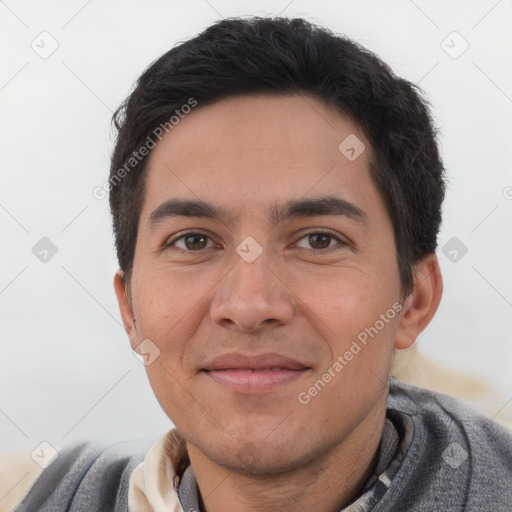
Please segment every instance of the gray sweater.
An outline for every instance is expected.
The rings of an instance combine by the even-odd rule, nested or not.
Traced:
[[[352,512],[450,511],[487,512],[512,512],[512,433],[486,417],[470,409],[462,402],[450,397],[401,383],[391,378],[386,425],[380,447],[380,455],[375,474],[369,481],[360,497],[343,509]],[[102,449],[86,444],[70,446],[43,473],[15,511],[68,512],[127,512],[128,481],[133,470],[143,459],[149,444],[121,444]],[[192,468],[188,468],[180,482],[179,497],[184,510],[199,509],[197,484]]]

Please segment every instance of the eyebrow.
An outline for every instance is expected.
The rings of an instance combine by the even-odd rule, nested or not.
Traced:
[[[316,216],[340,216],[345,217],[356,222],[364,227],[368,226],[368,216],[364,211],[354,204],[344,199],[332,196],[310,199],[291,200],[281,205],[271,205],[268,211],[269,220],[276,224],[292,218],[302,218]],[[221,221],[229,225],[237,217],[221,206],[200,200],[176,199],[170,199],[158,206],[150,215],[147,222],[147,228],[151,229],[160,223],[171,218],[184,217],[206,218]]]
[[[320,198],[295,200],[288,201],[283,205],[274,205],[270,207],[270,218],[272,222],[277,223],[293,218],[298,218],[314,216],[343,216],[355,221],[360,224],[364,225],[368,225],[368,217],[362,209],[347,200],[336,197],[324,197]]]

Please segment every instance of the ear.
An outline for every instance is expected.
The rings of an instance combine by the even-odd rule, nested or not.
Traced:
[[[430,254],[414,266],[413,270],[414,288],[410,295],[404,301],[398,326],[394,345],[395,349],[406,349],[412,346],[421,332],[425,329],[437,311],[442,296],[443,288],[443,282],[438,259],[435,254]]]
[[[139,337],[135,323],[135,318],[129,292],[128,287],[124,280],[124,274],[122,270],[118,270],[114,277],[114,287],[124,327],[128,335],[133,351],[139,344]]]

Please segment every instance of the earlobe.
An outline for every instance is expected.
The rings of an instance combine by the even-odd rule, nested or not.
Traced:
[[[434,254],[430,254],[416,264],[413,270],[414,288],[410,295],[405,299],[398,326],[394,345],[396,349],[406,349],[412,346],[421,332],[425,329],[437,311],[442,296],[443,286],[442,277],[437,256]]]
[[[138,338],[134,315],[129,293],[123,277],[123,270],[118,270],[114,277],[114,287],[117,298],[120,311],[124,327],[130,339],[131,344],[133,345],[138,343]]]

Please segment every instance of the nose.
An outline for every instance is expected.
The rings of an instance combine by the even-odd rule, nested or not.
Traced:
[[[291,321],[294,309],[293,294],[284,281],[283,276],[268,266],[268,262],[263,254],[250,264],[236,256],[234,267],[221,282],[220,286],[211,303],[211,317],[213,321],[222,327],[252,333],[285,325]]]

